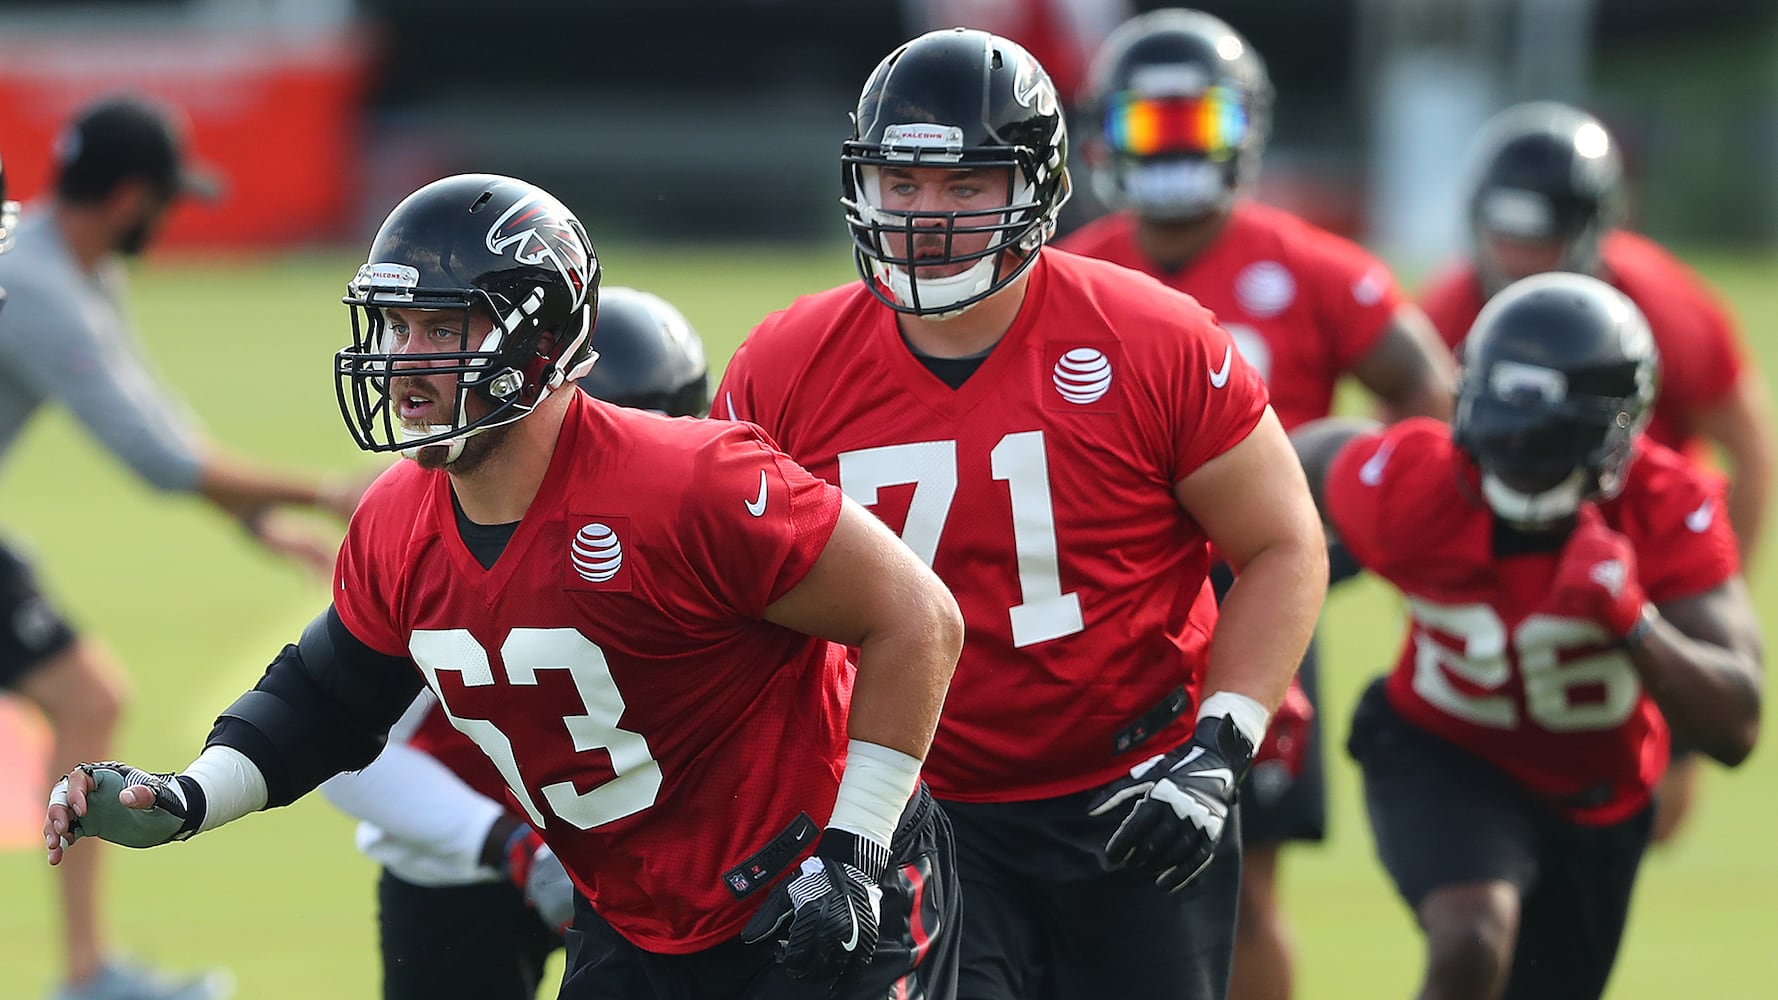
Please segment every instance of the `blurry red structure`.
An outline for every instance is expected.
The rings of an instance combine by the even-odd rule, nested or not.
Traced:
[[[0,40],[0,150],[4,150],[9,185],[28,201],[50,184],[50,154],[57,133],[83,104],[107,94],[129,91],[160,98],[181,108],[189,118],[189,156],[213,167],[226,183],[223,198],[215,204],[183,204],[157,245],[187,248],[271,247],[335,239],[349,223],[361,149],[360,120],[369,78],[370,46],[365,36],[334,31],[301,33],[171,30],[110,34],[88,31],[10,32]]]

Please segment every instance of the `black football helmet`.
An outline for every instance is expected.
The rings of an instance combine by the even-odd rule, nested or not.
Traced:
[[[1502,260],[1493,240],[1544,246],[1550,251],[1546,269],[1598,275],[1602,238],[1623,220],[1623,170],[1616,143],[1598,119],[1578,109],[1554,102],[1535,102],[1511,107],[1490,120],[1479,133],[1473,158],[1469,216],[1477,273],[1487,295],[1532,272]]]
[[[873,295],[898,312],[929,316],[953,315],[1006,287],[1031,265],[1039,249],[1055,233],[1057,214],[1071,192],[1066,166],[1067,132],[1054,84],[1039,63],[1017,43],[984,31],[959,28],[927,33],[897,48],[876,67],[864,87],[853,117],[853,136],[842,145],[842,203],[854,241],[856,266]],[[893,167],[1006,169],[1007,200],[988,211],[884,211],[881,169]],[[943,256],[921,258],[922,266],[977,262],[957,276],[920,277],[912,265],[911,233],[944,234]],[[972,253],[953,250],[955,236],[986,233],[992,236],[987,248]]]
[[[711,398],[704,344],[681,312],[659,296],[631,288],[609,287],[602,289],[592,341],[597,363],[577,383],[593,396],[619,405],[651,410],[673,416],[702,416],[708,413]]]
[[[0,254],[11,248],[17,229],[18,223],[19,203],[7,199],[4,164],[0,161]]]
[[[1095,194],[1109,206],[1131,209],[1146,219],[1183,222],[1228,209],[1240,188],[1256,175],[1270,127],[1273,89],[1263,60],[1238,32],[1218,18],[1196,10],[1164,9],[1137,16],[1117,28],[1103,43],[1090,64],[1081,102],[1083,114],[1096,125],[1086,141]]]
[[[1635,437],[1645,426],[1657,392],[1658,355],[1645,317],[1627,297],[1599,279],[1574,273],[1550,272],[1514,282],[1486,304],[1464,342],[1457,404],[1452,426],[1453,441],[1480,468],[1484,500],[1504,521],[1529,528],[1551,525],[1573,514],[1582,500],[1610,498],[1621,490]]]
[[[525,181],[495,175],[465,173],[430,183],[408,196],[388,215],[343,299],[352,314],[353,343],[336,353],[336,390],[342,414],[355,441],[365,450],[412,452],[425,445],[448,444],[457,450],[469,435],[522,418],[565,381],[578,379],[591,363],[590,335],[597,309],[601,268],[595,251],[580,221],[552,195]],[[456,374],[458,384],[454,422],[422,428],[402,425],[389,398],[389,374],[404,367],[423,368],[426,375]],[[463,311],[459,349],[418,356],[396,353],[382,310],[392,306],[411,309]],[[493,320],[493,329],[477,343],[470,343],[470,318],[478,311]],[[485,415],[469,420],[466,404],[473,393],[493,406]]]

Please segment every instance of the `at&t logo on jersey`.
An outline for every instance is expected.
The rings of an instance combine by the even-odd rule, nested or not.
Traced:
[[[630,586],[630,577],[622,538],[628,533],[628,519],[624,517],[592,516],[577,516],[569,519],[570,535],[567,557],[568,573],[566,580],[567,588],[577,590],[627,591]]]
[[[1067,351],[1056,361],[1052,370],[1052,382],[1062,398],[1070,403],[1083,406],[1098,403],[1112,387],[1113,369],[1110,361],[1102,351],[1091,347],[1077,347]]]
[[[1294,276],[1279,262],[1266,260],[1250,264],[1237,275],[1234,289],[1238,303],[1252,316],[1263,318],[1277,315],[1289,307],[1296,293]]]

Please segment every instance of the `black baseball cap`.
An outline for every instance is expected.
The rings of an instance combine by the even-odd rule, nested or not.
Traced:
[[[66,126],[55,142],[54,157],[58,172],[57,191],[68,197],[103,197],[126,179],[145,179],[167,193],[217,200],[223,188],[217,175],[205,165],[189,163],[186,157],[183,116],[175,109],[135,95],[117,95],[89,104]]]

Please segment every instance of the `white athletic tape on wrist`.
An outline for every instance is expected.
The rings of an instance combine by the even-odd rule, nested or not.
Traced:
[[[852,739],[848,746],[847,764],[840,783],[829,827],[846,831],[885,846],[890,844],[899,820],[918,784],[922,762],[911,756],[883,745]]]
[[[1204,700],[1197,714],[1198,722],[1211,717],[1228,716],[1247,740],[1250,746],[1256,749],[1262,744],[1269,722],[1271,714],[1263,705],[1251,697],[1233,691],[1218,691]]]
[[[206,798],[206,812],[197,832],[204,832],[263,808],[267,802],[268,794],[264,777],[251,760],[233,748],[214,745],[205,748],[197,759],[181,773],[195,780],[203,790]]]

